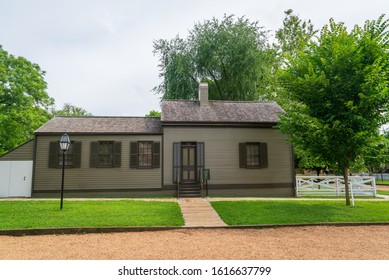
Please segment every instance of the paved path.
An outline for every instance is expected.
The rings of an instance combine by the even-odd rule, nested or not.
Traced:
[[[209,202],[208,200],[200,198],[181,198],[179,201],[185,224],[185,227],[220,227],[227,226],[220,218]]]

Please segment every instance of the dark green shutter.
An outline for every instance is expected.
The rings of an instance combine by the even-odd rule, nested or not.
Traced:
[[[99,145],[98,142],[91,142],[90,149],[90,167],[98,167],[99,165],[98,148]]]
[[[121,142],[114,142],[114,149],[113,166],[116,167],[120,167],[121,165]]]
[[[160,166],[160,142],[153,142],[153,168],[159,168]]]
[[[268,166],[268,156],[267,147],[267,143],[260,143],[260,167],[263,168],[267,168]]]
[[[247,156],[246,143],[239,143],[239,162],[240,168],[246,168],[247,166]]]
[[[173,182],[176,183],[179,178],[180,174],[181,164],[181,144],[179,143],[173,143]]]
[[[59,150],[59,144],[56,140],[56,142],[50,142],[49,145],[49,168],[57,168],[58,166],[59,155],[58,157]]]
[[[204,152],[204,143],[200,142],[198,142],[196,146],[197,155],[197,170],[198,178],[202,178],[202,176],[203,168],[205,167]]]
[[[137,168],[138,166],[138,142],[130,142],[130,168]]]
[[[81,142],[73,142],[72,145],[73,145],[72,149],[73,155],[73,168],[77,168],[81,167]]]

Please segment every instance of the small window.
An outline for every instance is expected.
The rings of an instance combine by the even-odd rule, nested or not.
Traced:
[[[71,141],[71,144],[69,148],[65,153],[65,167],[68,168],[73,168],[80,167],[81,165],[81,142]],[[63,163],[63,152],[60,148],[59,142],[57,141],[55,142],[50,142],[49,149],[49,167],[52,168],[57,168],[62,167]]]
[[[248,168],[253,167],[259,167],[260,165],[260,156],[259,152],[260,148],[260,143],[247,143],[246,146],[246,163]]]
[[[121,142],[109,141],[100,141],[98,142],[91,142],[90,167],[121,167]]]
[[[239,143],[239,160],[240,168],[267,168],[268,166],[267,143],[257,142],[249,142],[245,143]]]
[[[114,142],[110,141],[105,141],[103,142],[99,142],[98,155],[98,165],[101,166],[113,166],[114,146]]]
[[[73,166],[73,146],[74,142],[72,141],[71,145],[70,145],[68,150],[65,153],[65,167]],[[60,148],[58,143],[58,166],[61,166],[62,168],[63,160],[63,156],[64,154],[62,150]]]
[[[160,168],[160,142],[146,141],[138,141],[136,142],[130,142],[130,168]]]
[[[141,167],[152,167],[152,158],[153,154],[152,149],[152,142],[138,142],[138,166]]]

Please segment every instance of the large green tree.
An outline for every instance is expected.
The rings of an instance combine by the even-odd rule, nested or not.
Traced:
[[[40,69],[39,65],[33,63],[22,57],[16,57],[10,54],[0,46],[0,155],[14,148],[18,145],[31,138],[35,129],[42,125],[50,118],[49,107],[53,105],[54,101],[48,95],[46,91],[47,87],[46,83],[44,79],[45,72]]]
[[[272,51],[267,48],[267,32],[255,22],[251,22],[243,17],[239,18],[231,15],[219,20],[214,18],[195,25],[185,40],[178,36],[170,40],[158,40],[154,42],[154,54],[159,55],[161,84],[155,87],[154,91],[160,94],[166,99],[196,99],[199,82],[208,82],[210,99],[219,100],[257,100],[265,92],[266,84],[266,78],[269,72],[269,63],[273,58]]]
[[[309,40],[306,48],[297,51],[294,56],[290,56],[284,69],[279,72],[280,84],[284,90],[280,92],[284,102],[285,114],[281,116],[280,127],[282,131],[293,135],[292,142],[300,148],[308,151],[310,155],[317,157],[320,161],[327,162],[344,174],[346,186],[346,205],[350,205],[348,186],[348,179],[349,169],[358,158],[363,156],[369,146],[374,143],[379,135],[379,127],[387,121],[389,96],[389,62],[387,38],[388,30],[388,21],[383,20],[383,16],[376,21],[367,21],[364,27],[355,26],[349,33],[343,23],[336,23],[331,19],[328,25],[324,26],[316,38]]]

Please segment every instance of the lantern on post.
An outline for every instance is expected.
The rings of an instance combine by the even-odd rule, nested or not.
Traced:
[[[71,143],[69,136],[66,133],[62,135],[59,141],[60,149],[61,149],[63,153],[62,162],[62,179],[61,190],[61,194],[60,209],[64,208],[63,207],[63,202],[64,184],[64,180],[65,162],[65,152],[69,150]]]

